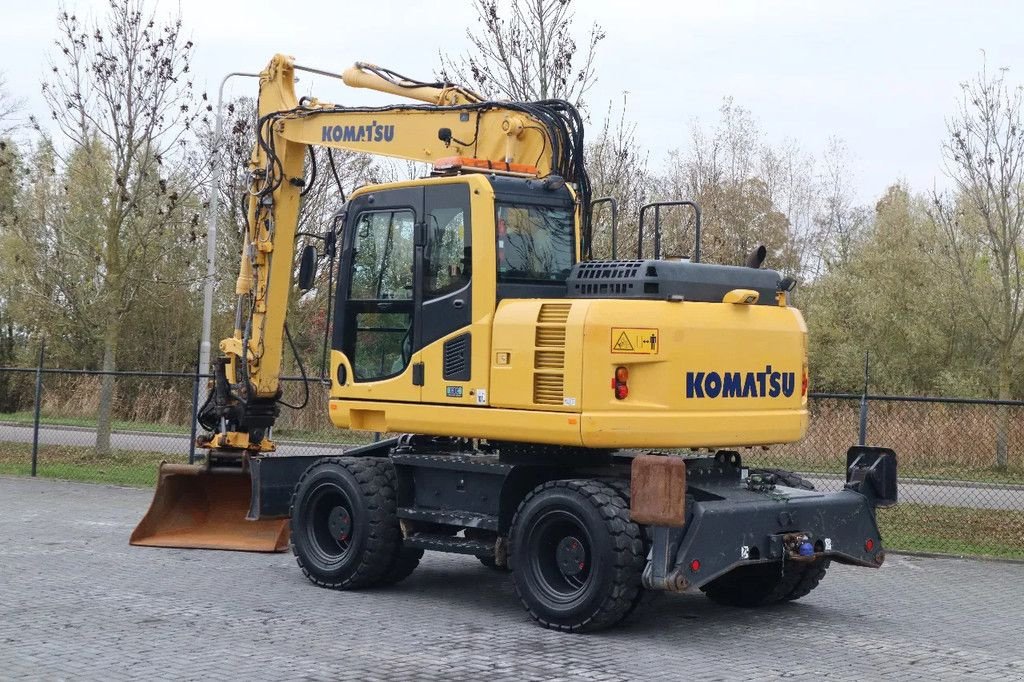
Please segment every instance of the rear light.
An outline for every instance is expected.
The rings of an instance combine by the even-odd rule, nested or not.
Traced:
[[[874,547],[874,540],[870,538],[866,540],[865,545],[865,549],[868,553],[869,552],[873,551]]]
[[[803,368],[802,383],[801,396],[805,396],[807,395],[809,380],[808,373],[806,365]]]
[[[701,563],[699,559],[693,559],[690,563],[690,570],[693,572],[698,572],[701,567]]]
[[[616,368],[611,384],[615,398],[618,400],[622,400],[628,397],[629,392],[628,385],[628,377],[629,375],[628,368],[621,366]]]

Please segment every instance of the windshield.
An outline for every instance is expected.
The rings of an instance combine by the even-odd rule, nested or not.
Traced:
[[[508,203],[497,203],[497,252],[499,281],[566,281],[574,260],[574,229],[572,208]]]

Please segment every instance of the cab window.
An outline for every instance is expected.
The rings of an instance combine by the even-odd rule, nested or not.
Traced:
[[[468,283],[470,274],[470,254],[466,238],[467,230],[466,210],[462,207],[431,206],[426,214],[428,230],[428,252],[425,260],[424,297],[430,299],[456,291]]]
[[[367,212],[360,215],[355,227],[356,232],[353,243],[354,252],[350,293],[349,299],[360,300],[397,300],[412,299],[414,227],[414,213],[408,210]]]
[[[574,224],[571,209],[538,205],[507,203],[497,203],[497,268],[499,281],[565,281],[573,265],[574,255]]]

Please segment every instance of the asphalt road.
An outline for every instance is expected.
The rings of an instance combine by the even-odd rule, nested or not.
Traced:
[[[983,509],[1024,509],[1024,489],[950,483],[946,484],[924,484],[901,481],[899,491],[901,502]],[[133,433],[112,433],[112,444],[115,449],[134,450],[181,455],[188,452],[188,437],[162,434]],[[45,427],[40,430],[40,443],[52,445],[93,446],[95,439],[94,432],[86,429]],[[277,450],[282,454],[290,455],[334,453],[345,446],[336,444],[296,443],[281,442]],[[32,439],[31,426],[0,424],[0,441],[30,443]],[[842,487],[842,480],[837,478],[807,476],[819,490],[834,490]]]
[[[393,588],[352,592],[327,591],[306,582],[291,556],[128,547],[127,536],[149,503],[150,491],[56,481],[0,478],[0,679],[364,680],[865,680],[1024,679],[1020,613],[1024,613],[1024,564],[891,556],[880,570],[833,566],[820,587],[801,601],[755,610],[720,607],[700,595],[657,594],[618,629],[592,635],[573,635],[546,631],[533,624],[516,600],[508,576],[481,566],[473,557],[428,554],[413,576]]]

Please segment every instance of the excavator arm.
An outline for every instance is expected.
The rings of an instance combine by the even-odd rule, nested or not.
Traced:
[[[293,58],[277,54],[261,74],[258,107],[257,141],[249,166],[251,183],[247,222],[236,289],[238,299],[233,336],[221,341],[217,379],[201,420],[213,433],[206,446],[217,450],[258,452],[274,449],[267,436],[277,416],[280,396],[280,371],[286,336],[285,318],[293,273],[294,245],[303,188],[305,159],[310,147],[320,146],[436,164],[452,157],[472,159],[499,172],[528,172],[541,177],[556,174],[586,190],[586,175],[577,150],[582,148],[582,124],[574,108],[561,101],[529,103],[487,102],[474,92],[451,84],[417,82],[376,66],[360,62],[340,76],[347,85],[401,95],[424,103],[374,107],[348,107],[294,95],[296,69],[337,77],[329,72],[294,65]],[[584,203],[589,197],[589,191],[576,192]]]

